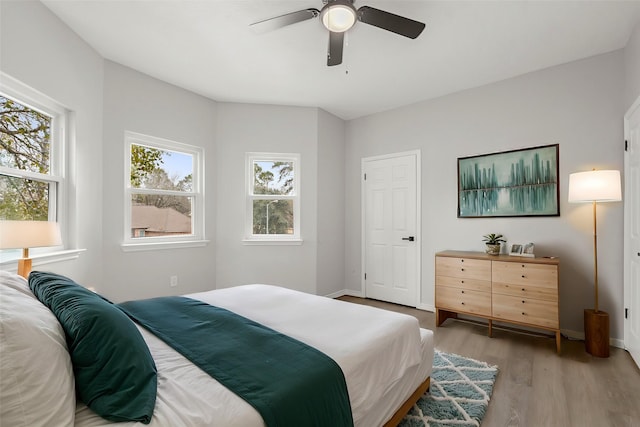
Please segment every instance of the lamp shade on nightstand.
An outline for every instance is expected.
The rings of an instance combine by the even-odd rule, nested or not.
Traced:
[[[59,224],[55,222],[45,221],[18,221],[4,220],[0,222],[0,249],[14,249],[18,248],[23,249],[23,256],[18,263],[18,274],[26,278],[31,270],[31,260],[28,252],[29,248],[52,246],[57,246],[62,245],[62,242]]]

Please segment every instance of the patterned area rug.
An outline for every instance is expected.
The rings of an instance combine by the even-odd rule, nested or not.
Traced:
[[[492,366],[486,363],[461,356],[435,350],[433,370],[431,377],[430,390],[422,396],[398,426],[405,427],[479,427],[487,409],[498,371],[497,366]]]

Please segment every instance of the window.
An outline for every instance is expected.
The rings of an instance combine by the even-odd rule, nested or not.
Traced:
[[[65,242],[65,186],[66,182],[64,166],[65,152],[65,128],[67,117],[65,109],[45,96],[2,73],[0,88],[0,220],[23,220],[54,221],[59,223]],[[3,260],[19,258],[19,251],[6,251],[1,251]],[[50,252],[61,248],[45,248],[34,251],[38,253]]]
[[[185,144],[131,132],[125,134],[126,144],[125,232],[124,247],[130,249],[137,247],[159,244],[166,248],[169,243],[186,243],[181,246],[191,246],[203,244],[204,233],[203,170],[203,149]]]
[[[300,216],[299,212],[300,184],[300,156],[296,154],[248,153],[246,165],[247,173],[246,242],[282,242],[286,243],[300,242]]]

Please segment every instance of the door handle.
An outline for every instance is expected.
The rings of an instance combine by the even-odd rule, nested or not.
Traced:
[[[410,241],[414,241],[415,240],[414,236],[410,236],[408,237],[402,238],[402,240]]]

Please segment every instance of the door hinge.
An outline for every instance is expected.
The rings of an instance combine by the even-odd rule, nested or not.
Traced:
[[[628,319],[628,315],[629,309],[627,308],[625,308],[625,319]]]
[[[364,278],[366,281],[367,277],[367,275],[365,272],[364,274]]]
[[[625,140],[625,146],[624,150],[627,151],[628,151],[628,147],[629,143],[628,145],[628,140]]]
[[[366,172],[364,175],[364,179],[366,182],[367,177]]]

